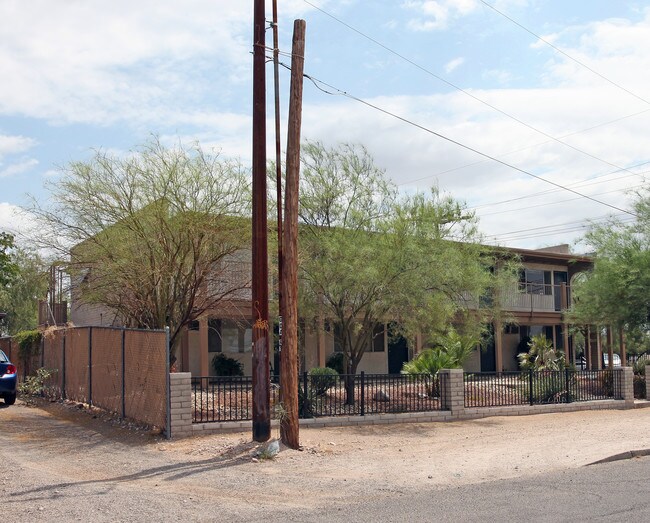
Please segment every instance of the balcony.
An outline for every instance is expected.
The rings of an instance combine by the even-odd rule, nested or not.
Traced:
[[[513,288],[503,289],[500,293],[501,308],[506,311],[519,312],[560,312],[566,308],[570,302],[570,289],[568,285],[557,285],[522,283],[518,283]],[[482,297],[479,301],[468,292],[462,294],[460,301],[465,308],[472,309],[492,305],[493,301],[490,297]]]

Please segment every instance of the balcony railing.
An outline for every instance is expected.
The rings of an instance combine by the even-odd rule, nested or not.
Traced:
[[[503,310],[519,312],[560,312],[571,304],[570,286],[566,285],[557,285],[522,283],[518,283],[514,287],[500,290],[500,304]],[[470,309],[480,308],[493,303],[494,300],[484,297],[478,300],[469,293],[462,293],[460,300],[463,305]],[[563,292],[567,294],[563,300]]]

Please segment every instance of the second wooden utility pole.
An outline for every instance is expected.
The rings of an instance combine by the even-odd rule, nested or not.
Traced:
[[[252,219],[252,297],[253,332],[252,363],[253,412],[252,431],[254,441],[263,442],[269,440],[271,431],[270,410],[269,326],[268,314],[267,192],[266,183],[266,84],[265,66],[266,60],[265,37],[265,0],[255,0],[253,37],[254,41],[253,80],[253,127],[252,176],[253,180],[252,195],[253,200]]]
[[[297,271],[299,178],[300,164],[300,149],[305,33],[306,24],[304,20],[294,20],[291,75],[287,147],[285,195],[284,230],[282,276],[283,309],[281,315],[283,319],[283,335],[281,357],[281,394],[285,413],[281,422],[281,438],[284,444],[293,449],[299,448],[298,375],[298,288]]]

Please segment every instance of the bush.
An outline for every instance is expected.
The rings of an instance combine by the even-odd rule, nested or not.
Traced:
[[[639,375],[634,375],[633,381],[634,391],[634,397],[638,399],[645,399],[647,396],[646,383],[645,376]]]
[[[298,402],[299,416],[301,419],[314,418],[314,410],[313,406],[315,399],[313,392],[311,389],[307,392],[307,398],[305,398],[305,392],[303,388],[299,385],[298,396]]]
[[[34,376],[30,376],[18,385],[18,391],[21,395],[27,404],[31,403],[30,397],[43,395],[45,388],[45,383],[56,370],[50,370],[43,368],[39,368]]]
[[[310,370],[309,374],[310,378],[310,390],[317,396],[323,396],[329,389],[337,384],[339,373],[334,369],[327,367],[322,368],[318,367]]]
[[[614,377],[612,369],[608,369],[599,374],[599,386],[600,394],[609,397],[614,397]]]
[[[223,354],[217,354],[212,360],[212,365],[216,376],[224,376],[228,377],[235,376],[244,376],[243,367],[242,363]]]
[[[18,356],[21,362],[25,366],[29,366],[33,358],[39,355],[41,346],[42,334],[43,333],[36,329],[34,330],[27,330],[18,332],[14,337],[14,341],[18,344]]]
[[[327,358],[326,363],[326,367],[330,368],[334,370],[339,374],[345,374],[344,363],[344,354],[341,352],[334,352]]]

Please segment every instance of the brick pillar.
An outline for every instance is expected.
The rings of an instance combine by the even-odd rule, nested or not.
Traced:
[[[461,415],[464,411],[464,375],[462,369],[443,369],[439,371],[441,383],[441,396],[443,409],[451,411],[452,415]]]
[[[171,438],[178,439],[192,435],[192,402],[191,373],[185,372],[183,373],[170,373],[170,380],[171,421]]]
[[[626,404],[626,407],[632,407],[634,403],[633,371],[632,367],[618,367],[613,370],[619,374],[619,381],[621,385],[621,395]]]
[[[645,373],[646,393],[645,397],[648,399],[650,398],[650,369],[650,365],[646,365]]]

